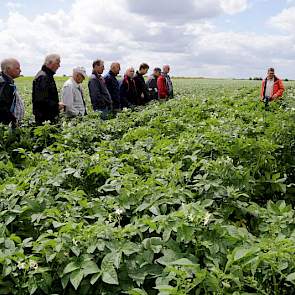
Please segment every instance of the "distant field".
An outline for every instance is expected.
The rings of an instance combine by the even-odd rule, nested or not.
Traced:
[[[246,88],[250,91],[254,90],[258,90],[261,84],[261,81],[239,80],[206,79],[182,78],[175,78],[174,81],[175,93],[177,97],[190,95],[193,97],[197,97],[199,92],[204,92],[207,88],[209,92],[216,91],[216,93],[219,93],[219,89],[222,88],[222,92],[230,93],[234,93],[242,89]],[[26,103],[26,116],[27,118],[32,116],[31,109],[31,101],[32,77],[21,77],[16,80],[16,83],[20,91],[20,92]],[[86,102],[89,111],[91,109],[90,100],[87,85],[87,79],[83,84],[85,92]],[[64,82],[69,78],[67,77],[55,77],[59,93]],[[286,87],[293,87],[295,84],[295,82],[285,82]],[[258,98],[259,92],[255,92],[256,97]]]

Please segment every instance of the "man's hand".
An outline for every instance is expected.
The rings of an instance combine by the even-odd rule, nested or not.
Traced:
[[[63,102],[59,102],[59,110],[61,111],[65,109],[65,104]]]

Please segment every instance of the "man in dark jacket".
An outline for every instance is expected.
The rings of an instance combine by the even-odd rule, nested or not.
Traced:
[[[121,107],[120,98],[120,94],[119,83],[117,79],[118,78],[116,78],[120,71],[120,64],[116,62],[115,62],[111,64],[111,67],[109,73],[104,77],[106,85],[112,99],[113,105],[113,110],[114,112],[118,112],[119,111]]]
[[[9,58],[11,59],[6,59],[1,62],[0,85],[0,123],[6,124],[10,124],[15,125],[17,121],[16,117],[13,114],[12,109],[12,105],[16,95],[16,88],[14,83],[14,79],[20,76],[21,71],[19,62],[15,59]]]
[[[148,92],[148,90],[144,79],[144,75],[148,72],[149,67],[148,64],[144,63],[142,63],[139,68],[139,71],[137,71],[135,76],[134,79],[136,85],[137,95],[137,100],[139,104],[139,105],[143,105],[148,102],[149,97]]]
[[[43,122],[48,121],[55,124],[58,120],[59,114],[59,110],[64,107],[63,103],[59,101],[58,93],[55,81],[53,77],[57,70],[60,66],[60,56],[56,54],[52,54],[47,56],[41,70],[38,72],[33,81],[32,100],[33,108],[33,112],[37,125],[42,125]]]
[[[122,108],[126,107],[130,107],[134,106],[138,104],[137,99],[137,94],[136,87],[134,79],[134,76],[135,72],[133,67],[127,69],[123,79],[120,83],[120,96],[121,106]]]
[[[93,63],[93,70],[92,74],[88,83],[89,92],[93,109],[96,112],[101,112],[101,118],[103,119],[107,119],[113,108],[113,104],[112,99],[107,87],[104,79],[102,76],[102,74],[104,70],[104,61],[100,60],[95,60]]]
[[[157,82],[158,78],[161,74],[161,69],[159,68],[155,68],[152,76],[149,77],[147,82],[146,83],[148,89],[149,97],[149,101],[156,100],[158,100],[158,91]]]

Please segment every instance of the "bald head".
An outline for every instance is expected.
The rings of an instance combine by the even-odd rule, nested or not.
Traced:
[[[9,59],[4,59],[1,63],[1,71],[5,74],[13,79],[19,77],[21,72],[20,65],[19,61],[13,58],[7,58]]]
[[[163,71],[166,75],[167,74],[170,72],[170,66],[168,65],[164,65],[163,67]]]
[[[113,62],[111,65],[110,70],[114,73],[112,74],[118,75],[120,71],[120,63],[116,62]]]
[[[127,69],[125,73],[125,75],[132,79],[134,77],[135,71],[133,67],[131,67]]]

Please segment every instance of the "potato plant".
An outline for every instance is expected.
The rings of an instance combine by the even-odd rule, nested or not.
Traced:
[[[175,80],[176,98],[165,103],[153,102],[147,106],[132,110],[125,110],[112,119],[102,122],[95,113],[69,121],[63,118],[58,125],[31,126],[29,111],[23,127],[14,132],[0,125],[0,294],[127,294],[131,295],[240,294],[295,294],[295,214],[294,207],[295,185],[295,86],[289,82],[284,99],[267,110],[258,102],[259,86],[256,82],[195,80]],[[18,82],[21,90],[25,90],[26,106],[30,108],[30,79],[23,79]]]

